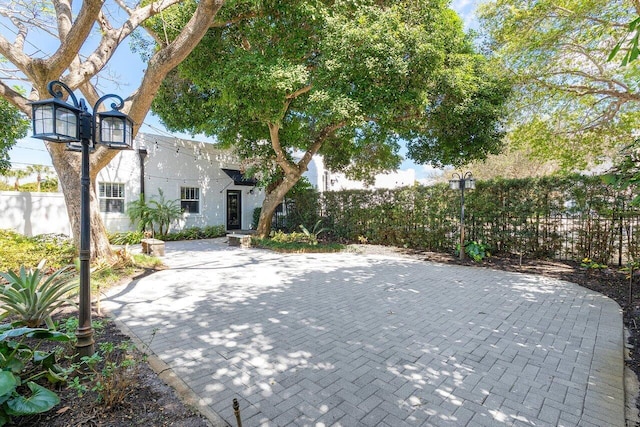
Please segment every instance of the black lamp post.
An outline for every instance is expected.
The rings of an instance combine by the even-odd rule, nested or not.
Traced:
[[[91,321],[90,268],[90,190],[89,157],[90,148],[94,148],[95,144],[102,144],[113,149],[131,149],[133,141],[132,137],[133,123],[129,117],[119,111],[124,105],[123,99],[118,95],[110,94],[102,96],[93,107],[93,116],[88,110],[84,99],[77,100],[71,89],[61,81],[51,81],[46,89],[54,98],[31,103],[32,109],[33,137],[54,143],[66,143],[68,149],[82,152],[81,189],[80,248],[79,253],[80,269],[79,319],[76,348],[80,357],[94,354],[94,342]],[[95,113],[97,107],[108,98],[116,98],[120,104],[111,103],[112,111]],[[73,103],[72,105],[62,100],[63,94],[60,89],[65,89]]]
[[[464,261],[465,248],[464,241],[465,243],[464,235],[465,231],[464,220],[464,193],[465,189],[475,189],[475,180],[472,176],[472,172],[467,172],[463,174],[453,173],[453,179],[449,180],[450,188],[454,190],[460,190],[461,194],[460,226],[460,259]]]

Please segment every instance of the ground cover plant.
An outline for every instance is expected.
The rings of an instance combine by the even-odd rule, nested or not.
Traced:
[[[14,417],[12,425],[36,427],[101,426],[121,427],[130,426],[168,426],[205,427],[209,425],[204,418],[182,402],[174,390],[167,386],[149,366],[145,354],[137,350],[128,338],[120,332],[111,320],[105,317],[94,316],[94,328],[96,332],[96,355],[79,362],[74,361],[73,332],[77,326],[77,313],[70,309],[53,317],[61,330],[72,337],[70,342],[50,343],[46,350],[58,355],[57,365],[63,373],[64,380],[52,391],[57,397],[57,402],[51,410]],[[36,381],[37,385],[46,384],[46,380],[42,378]]]
[[[16,327],[11,324],[2,324],[0,328],[0,426],[10,423],[19,417],[47,412],[61,401],[56,393],[36,382],[38,379],[45,378],[51,383],[62,382],[63,369],[56,363],[56,351],[45,352],[38,349],[42,340],[63,341],[69,341],[70,337],[66,334],[42,328]],[[28,338],[32,342],[25,342]]]
[[[37,266],[42,259],[48,259],[47,266],[50,268],[58,268],[72,263],[76,255],[76,250],[72,240],[63,235],[51,234],[45,234],[32,237],[28,237],[10,230],[0,229],[0,271],[15,270],[19,270],[21,265],[28,266]]]
[[[321,239],[320,235],[326,232],[326,228],[322,227],[322,221],[318,220],[311,228],[311,232],[303,223],[298,225],[299,232],[297,231],[285,232],[281,230],[271,232],[268,238],[261,238],[258,236],[252,236],[251,241],[251,246],[265,248],[279,252],[300,253],[319,252],[337,252],[342,250],[346,247],[342,244]]]

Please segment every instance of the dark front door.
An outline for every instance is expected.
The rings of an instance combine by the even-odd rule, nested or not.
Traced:
[[[242,225],[241,222],[241,191],[237,190],[227,190],[227,217],[226,222],[227,226],[227,230],[240,230]]]

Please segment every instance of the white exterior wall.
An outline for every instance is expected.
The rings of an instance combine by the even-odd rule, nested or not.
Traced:
[[[373,186],[367,186],[364,182],[352,180],[348,178],[342,173],[332,173],[329,189],[333,191],[367,189],[391,189],[404,187],[414,185],[416,181],[415,176],[415,172],[412,168],[408,170],[398,170],[393,172],[375,175],[375,182]]]
[[[1,191],[0,196],[0,229],[9,229],[28,236],[50,233],[63,234],[71,236],[71,228],[64,199],[62,193]]]
[[[140,176],[138,148],[145,147],[148,153],[145,160],[144,181],[146,200],[151,200],[159,195],[158,188],[163,191],[165,200],[180,200],[180,187],[196,187],[200,189],[200,213],[185,213],[179,222],[172,224],[171,230],[175,231],[194,226],[202,227],[210,225],[226,225],[227,190],[241,190],[241,206],[242,212],[241,229],[250,229],[254,209],[261,206],[264,196],[263,190],[244,185],[235,185],[232,180],[221,168],[240,169],[237,161],[226,151],[217,149],[210,143],[184,140],[172,137],[148,134],[139,134],[136,138],[136,150],[122,152],[106,167],[100,172],[96,181],[96,189],[99,182],[125,183],[125,206],[132,201],[137,200],[140,194]],[[103,219],[108,231],[125,231],[134,229],[126,213],[103,213]]]

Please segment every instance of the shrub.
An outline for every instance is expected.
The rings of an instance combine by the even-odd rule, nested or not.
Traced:
[[[310,236],[302,232],[285,233],[282,231],[276,231],[271,233],[270,240],[277,243],[298,243],[311,244]]]
[[[222,237],[226,235],[226,227],[223,225],[213,225],[211,226],[206,226],[203,231],[204,238],[211,238]]]
[[[261,212],[261,207],[254,208],[252,218],[251,228],[255,230],[256,229],[257,229]]]
[[[50,328],[55,328],[51,318],[51,313],[67,301],[64,297],[77,286],[74,266],[68,266],[57,271],[47,277],[43,269],[46,260],[42,260],[35,270],[28,270],[22,265],[18,274],[11,269],[6,273],[0,273],[0,277],[8,282],[0,290],[0,300],[3,304],[4,313],[0,315],[0,320],[14,314],[20,318],[19,322],[29,327],[37,327],[45,323]]]
[[[80,398],[87,392],[95,393],[95,400],[108,408],[121,403],[133,390],[135,386],[136,373],[142,362],[146,361],[147,357],[145,353],[151,343],[145,344],[141,354],[129,340],[116,345],[109,342],[99,344],[99,350],[89,357],[83,357],[81,361],[74,366],[77,371],[84,373],[81,377],[76,377],[69,383],[69,387],[76,390]],[[156,333],[154,329],[151,339],[152,342]]]
[[[465,246],[465,251],[469,256],[472,259],[476,262],[482,261],[486,257],[490,255],[485,244],[475,241],[470,241]]]
[[[207,226],[203,228],[197,227],[184,228],[183,230],[165,234],[165,235],[158,236],[161,240],[168,241],[191,240],[221,237],[226,235],[226,229],[224,225],[215,225],[211,226]]]
[[[336,243],[326,243],[313,245],[306,241],[294,241],[296,240],[287,241],[287,239],[275,240],[271,238],[263,239],[253,237],[251,241],[251,246],[270,249],[279,252],[285,252],[289,253],[296,252],[302,253],[313,252],[338,252],[344,249],[344,245]],[[301,233],[291,233],[298,235],[304,235]]]

